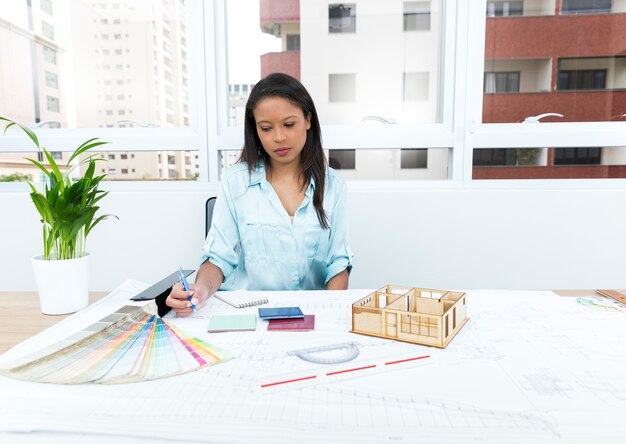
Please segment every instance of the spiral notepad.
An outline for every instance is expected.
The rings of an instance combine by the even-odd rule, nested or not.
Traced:
[[[216,294],[212,295],[219,300],[233,307],[238,309],[260,305],[262,305],[268,303],[268,299],[261,299],[259,300],[246,302],[238,304],[232,302]]]

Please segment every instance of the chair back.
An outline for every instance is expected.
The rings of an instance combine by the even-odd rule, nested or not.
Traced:
[[[211,226],[214,206],[216,201],[216,197],[214,196],[209,198],[208,198],[205,204],[205,238],[208,233]]]

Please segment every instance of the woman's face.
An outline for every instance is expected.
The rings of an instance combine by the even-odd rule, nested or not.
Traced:
[[[256,124],[257,133],[265,151],[269,155],[271,165],[299,163],[301,152],[305,144],[307,136],[307,131],[310,127],[310,114],[305,117],[301,109],[286,99],[274,96],[261,99],[257,104],[253,112]]]

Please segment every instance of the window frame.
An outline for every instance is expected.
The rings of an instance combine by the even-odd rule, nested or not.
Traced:
[[[626,146],[626,122],[571,122],[528,124],[520,123],[482,123],[486,0],[479,0],[471,6],[464,0],[442,0],[441,15],[444,24],[441,37],[440,104],[440,123],[412,125],[398,124],[371,126],[343,125],[326,125],[322,127],[325,149],[376,149],[421,148],[450,150],[447,180],[381,181],[349,182],[350,189],[443,188],[495,188],[499,189],[570,188],[603,188],[626,187],[626,179],[472,180],[473,149],[478,148],[587,147],[591,146],[614,147]],[[204,63],[188,64],[190,88],[190,126],[186,128],[109,128],[37,129],[37,133],[48,150],[61,151],[95,136],[112,143],[105,148],[107,152],[162,151],[193,151],[197,152],[200,171],[198,181],[174,181],[104,182],[102,188],[112,190],[199,190],[215,189],[219,180],[219,151],[240,150],[243,145],[243,127],[228,127],[228,112],[227,31],[226,26],[227,0],[211,2],[186,2],[189,57]],[[27,138],[15,131],[10,131],[0,138],[0,151],[32,152],[32,146]],[[26,184],[0,183],[0,191],[18,189],[28,192]]]

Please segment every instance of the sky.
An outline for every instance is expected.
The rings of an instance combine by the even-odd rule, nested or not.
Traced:
[[[280,39],[268,34],[262,33],[259,22],[259,0],[228,0],[227,4],[228,26],[229,83],[256,83],[260,78],[260,55],[269,52],[281,51],[281,43]]]

